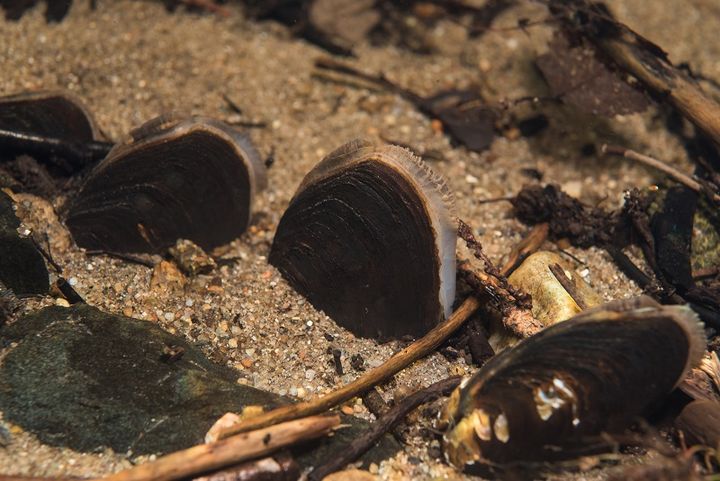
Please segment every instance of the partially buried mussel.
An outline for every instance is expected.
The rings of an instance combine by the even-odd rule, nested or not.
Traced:
[[[172,116],[154,119],[132,132],[130,140],[114,148],[103,161],[93,169],[79,193],[71,202],[65,221],[78,245],[85,248],[115,252],[158,252],[174,244],[180,238],[189,239],[207,250],[231,241],[244,232],[249,223],[255,194],[266,186],[266,171],[260,156],[247,137],[220,121],[201,117],[180,118]]]
[[[48,164],[60,174],[71,175],[93,161],[103,158],[111,147],[109,143],[100,141],[99,131],[92,116],[81,100],[74,95],[63,91],[36,91],[0,97],[0,145],[2,149],[1,157],[9,159],[21,154],[29,154],[42,163]]]
[[[447,428],[444,447],[447,458],[455,467],[471,469],[476,463],[484,468],[567,459],[608,447],[601,435],[605,433],[621,433],[639,416],[673,390],[690,368],[700,360],[705,348],[705,337],[702,324],[688,307],[668,306],[661,307],[647,297],[609,303],[592,309],[569,320],[552,326],[496,356],[453,393],[441,417],[441,426]]]
[[[423,334],[450,313],[455,293],[456,224],[451,213],[452,197],[443,180],[408,150],[393,146],[375,146],[367,141],[355,140],[335,150],[306,175],[279,224],[269,259],[297,291],[307,297],[314,306],[325,311],[334,320],[360,336],[384,339]]]

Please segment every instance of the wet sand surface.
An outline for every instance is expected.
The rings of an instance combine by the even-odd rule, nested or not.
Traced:
[[[268,123],[266,128],[250,129],[250,136],[263,155],[274,154],[275,162],[269,172],[269,188],[260,194],[250,230],[223,250],[223,256],[238,259],[208,276],[191,278],[184,287],[151,283],[152,269],[103,256],[88,256],[75,245],[52,210],[62,211],[64,197],[51,204],[36,197],[22,194],[18,214],[29,228],[48,233],[53,256],[85,301],[104,310],[147,320],[201,345],[210,358],[237,369],[238,382],[302,399],[318,396],[354,379],[361,373],[350,366],[350,357],[360,354],[368,367],[377,366],[404,345],[398,341],[382,344],[354,337],[300,297],[266,261],[277,223],[304,174],[327,153],[355,137],[394,139],[420,150],[437,149],[445,160],[428,160],[455,192],[457,214],[474,228],[488,255],[499,264],[529,229],[512,217],[510,203],[479,204],[477,200],[512,195],[531,180],[521,169],[538,169],[546,182],[557,183],[586,202],[612,208],[622,205],[623,191],[632,187],[646,188],[659,178],[654,173],[621,160],[580,153],[587,143],[616,142],[659,157],[689,173],[692,169],[683,149],[658,118],[656,106],[643,113],[603,121],[557,106],[542,106],[551,126],[533,139],[500,136],[482,155],[455,146],[410,104],[393,94],[323,81],[313,75],[313,61],[328,54],[273,23],[249,21],[236,6],[228,18],[166,12],[159,2],[101,1],[94,12],[84,2],[77,2],[63,23],[47,25],[38,7],[17,22],[0,21],[0,95],[35,89],[69,89],[85,100],[108,140],[122,140],[132,128],[161,113],[177,110],[235,121],[239,117],[226,105],[225,95],[243,109],[242,119]],[[359,45],[354,65],[367,72],[383,72],[395,82],[422,94],[479,83],[488,97],[498,100],[549,93],[532,60],[545,49],[553,30],[545,24],[526,30],[501,30],[524,18],[545,18],[544,7],[524,1],[495,20],[495,30],[467,42],[455,24],[441,22],[431,34],[437,41],[438,53],[421,56],[393,46]],[[720,28],[720,7],[711,1],[662,0],[653,3],[615,0],[608,2],[620,19],[668,50],[673,63],[689,62],[695,70],[710,78],[720,78],[720,43],[714,41]],[[12,440],[0,450],[0,473],[40,476],[100,476],[131,465],[126,453],[79,453],[42,444],[19,427],[4,422]],[[466,479],[439,460],[439,443],[421,435],[432,421],[418,414],[411,416],[410,445],[394,458],[371,468],[383,479]],[[567,249],[581,262],[576,269],[607,300],[626,297],[640,292],[599,249]],[[387,400],[454,374],[469,374],[473,370],[461,359],[451,362],[436,353],[410,367],[380,389]],[[581,473],[557,475],[557,479],[604,479],[612,469],[604,468]],[[337,375],[327,348],[341,348],[345,375]],[[374,418],[359,400],[347,404],[359,417]],[[50,297],[25,303],[26,312],[57,301]],[[533,114],[532,106],[516,107],[517,117]],[[624,462],[641,462],[647,458],[627,457]]]

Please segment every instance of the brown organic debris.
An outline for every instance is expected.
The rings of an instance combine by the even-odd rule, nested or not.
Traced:
[[[647,97],[635,87],[628,84],[617,71],[612,70],[598,58],[593,48],[581,43],[573,45],[567,37],[558,33],[549,44],[549,52],[538,57],[536,62],[555,96],[586,112],[607,117],[630,114],[643,111],[650,105]]]

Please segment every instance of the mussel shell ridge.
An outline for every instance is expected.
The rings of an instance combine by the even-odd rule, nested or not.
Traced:
[[[115,252],[157,252],[174,244],[178,238],[190,239],[205,249],[210,249],[233,240],[245,231],[249,223],[254,194],[265,186],[265,168],[258,153],[245,137],[219,121],[195,117],[181,121],[150,121],[147,128],[138,129],[126,144],[117,146],[91,173],[79,193],[72,201],[65,220],[77,244],[82,247]]]
[[[275,236],[269,259],[297,291],[309,299],[313,305],[359,336],[383,339],[422,335],[449,313],[454,297],[456,228],[450,213],[452,198],[442,180],[407,150],[392,146],[376,147],[366,141],[354,141],[338,149],[323,160],[306,176],[281,220]]]
[[[699,361],[705,348],[705,335],[696,315],[687,306],[644,307],[628,310],[617,310],[624,303],[615,303],[590,310],[567,321],[555,325],[503,352],[491,360],[453,394],[441,419],[448,427],[445,437],[445,452],[450,462],[458,467],[469,467],[476,463],[484,465],[507,465],[519,462],[540,462],[565,459],[585,454],[601,441],[601,433],[620,433],[650,406],[662,399],[680,382],[691,366]]]

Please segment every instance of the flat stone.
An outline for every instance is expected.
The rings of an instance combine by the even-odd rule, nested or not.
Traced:
[[[218,418],[227,412],[241,412],[245,405],[261,405],[269,409],[289,402],[288,398],[236,383],[237,375],[233,370],[212,363],[196,348],[182,338],[169,334],[151,322],[105,313],[93,307],[82,304],[67,308],[52,306],[27,316],[0,330],[1,340],[17,342],[0,364],[0,406],[4,419],[34,434],[44,443],[68,447],[83,452],[100,451],[108,446],[118,453],[145,454],[161,454],[202,443],[205,433]],[[367,427],[367,422],[347,416],[343,421],[351,426],[296,453],[300,465],[308,465],[332,455]],[[377,462],[393,454],[400,448],[388,435],[366,458],[367,462]]]

